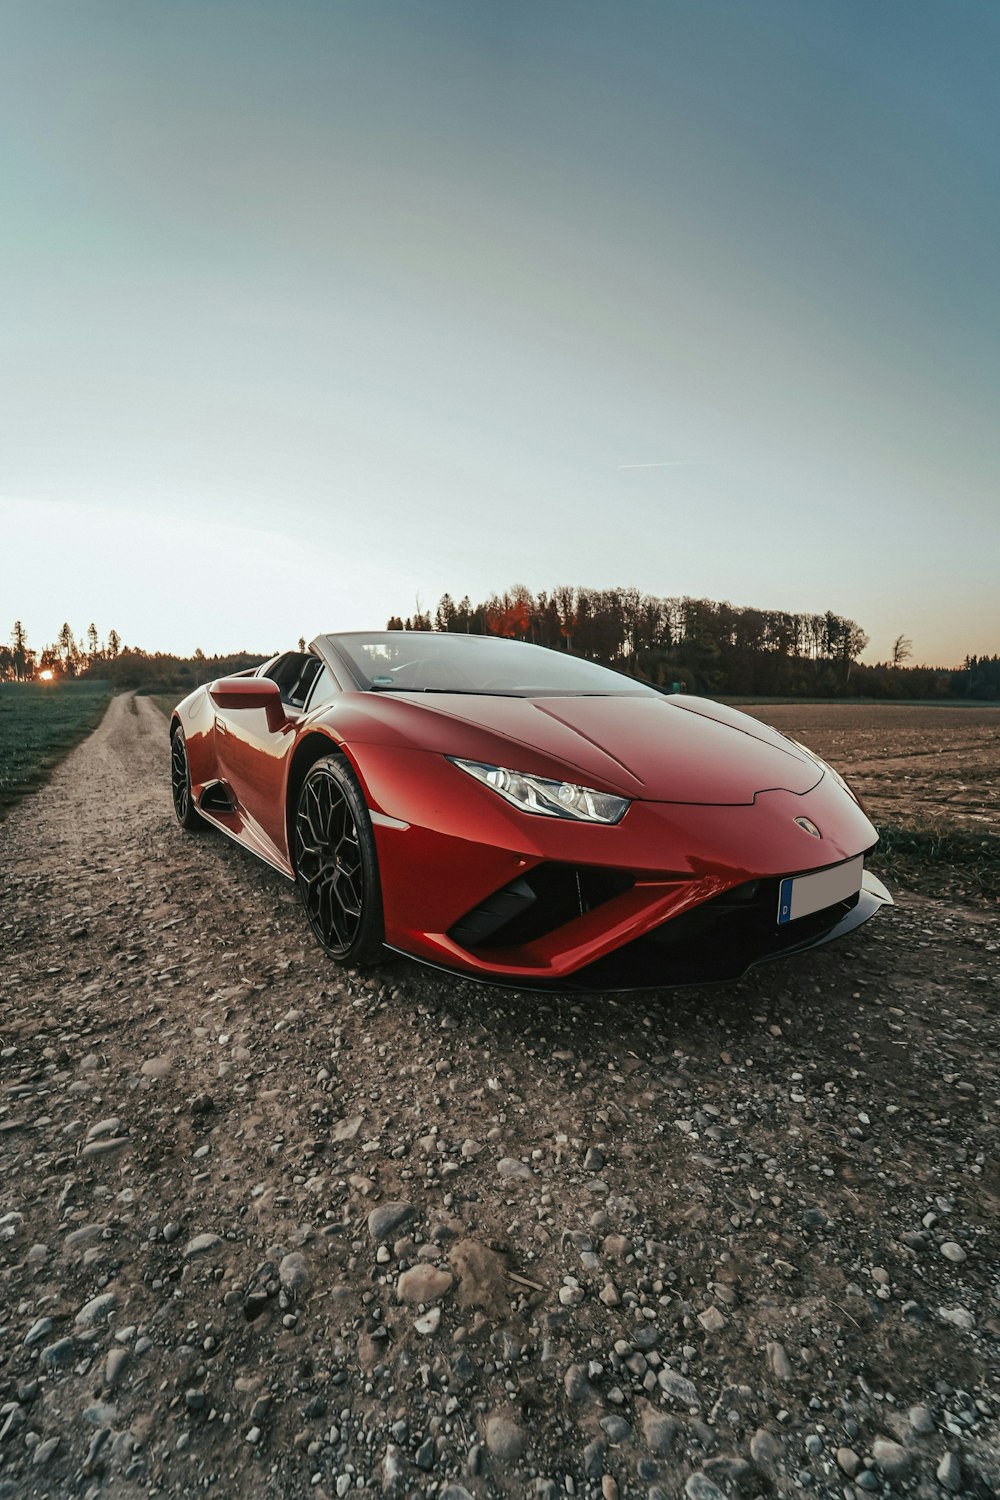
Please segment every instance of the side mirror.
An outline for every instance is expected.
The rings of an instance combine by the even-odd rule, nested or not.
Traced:
[[[209,688],[209,694],[213,702],[222,710],[263,709],[267,711],[268,727],[273,731],[279,730],[286,718],[278,686],[271,678],[233,677],[217,679]]]

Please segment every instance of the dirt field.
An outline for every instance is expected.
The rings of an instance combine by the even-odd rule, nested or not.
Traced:
[[[992,1495],[1000,1488],[997,1109],[1000,1102],[1000,935],[995,910],[898,890],[898,906],[837,945],[764,969],[735,986],[628,997],[548,998],[491,991],[398,961],[371,979],[337,971],[310,941],[291,886],[219,835],[184,836],[171,820],[164,721],[150,701],[116,698],[99,730],[0,827],[0,1497],[421,1495],[719,1500],[720,1495]],[[854,773],[873,810],[996,819],[998,717],[981,710],[787,706],[753,710]]]
[[[744,707],[746,712],[799,739],[831,763],[847,773],[876,824],[947,823],[954,826],[1000,832],[1000,708],[966,708],[950,705],[911,706],[833,704],[781,704]]]

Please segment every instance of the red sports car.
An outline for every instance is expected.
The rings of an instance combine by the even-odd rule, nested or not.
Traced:
[[[371,965],[387,948],[471,977],[528,988],[627,989],[736,978],[756,962],[822,944],[860,925],[893,898],[864,865],[878,834],[840,776],[806,748],[734,709],[701,698],[666,695],[634,679],[561,652],[494,637],[399,631],[318,635],[306,653],[288,652],[252,671],[196,689],[174,711],[170,727],[173,806],[184,829],[217,826],[298,884],[312,930],[329,955],[348,965]]]

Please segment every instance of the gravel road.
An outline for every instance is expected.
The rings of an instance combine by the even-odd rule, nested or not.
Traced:
[[[397,961],[369,977],[338,971],[310,941],[292,886],[219,835],[184,836],[171,819],[165,720],[147,699],[115,698],[101,727],[0,830],[0,1497],[176,1495],[248,1496],[635,1497],[989,1495],[1000,1489],[997,1109],[1000,1098],[1000,938],[994,912],[899,892],[899,906],[837,946],[774,966],[737,985],[627,997],[550,998],[493,991]]]

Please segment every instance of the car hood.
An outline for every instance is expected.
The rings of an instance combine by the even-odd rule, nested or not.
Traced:
[[[772,729],[747,716],[707,700],[644,695],[517,698],[502,696],[444,694],[408,700],[436,718],[451,718],[511,742],[507,763],[511,769],[545,772],[531,764],[531,750],[565,764],[567,772],[631,797],[655,801],[717,805],[749,804],[759,792],[780,789],[801,795],[816,785],[824,773],[818,763]]]

